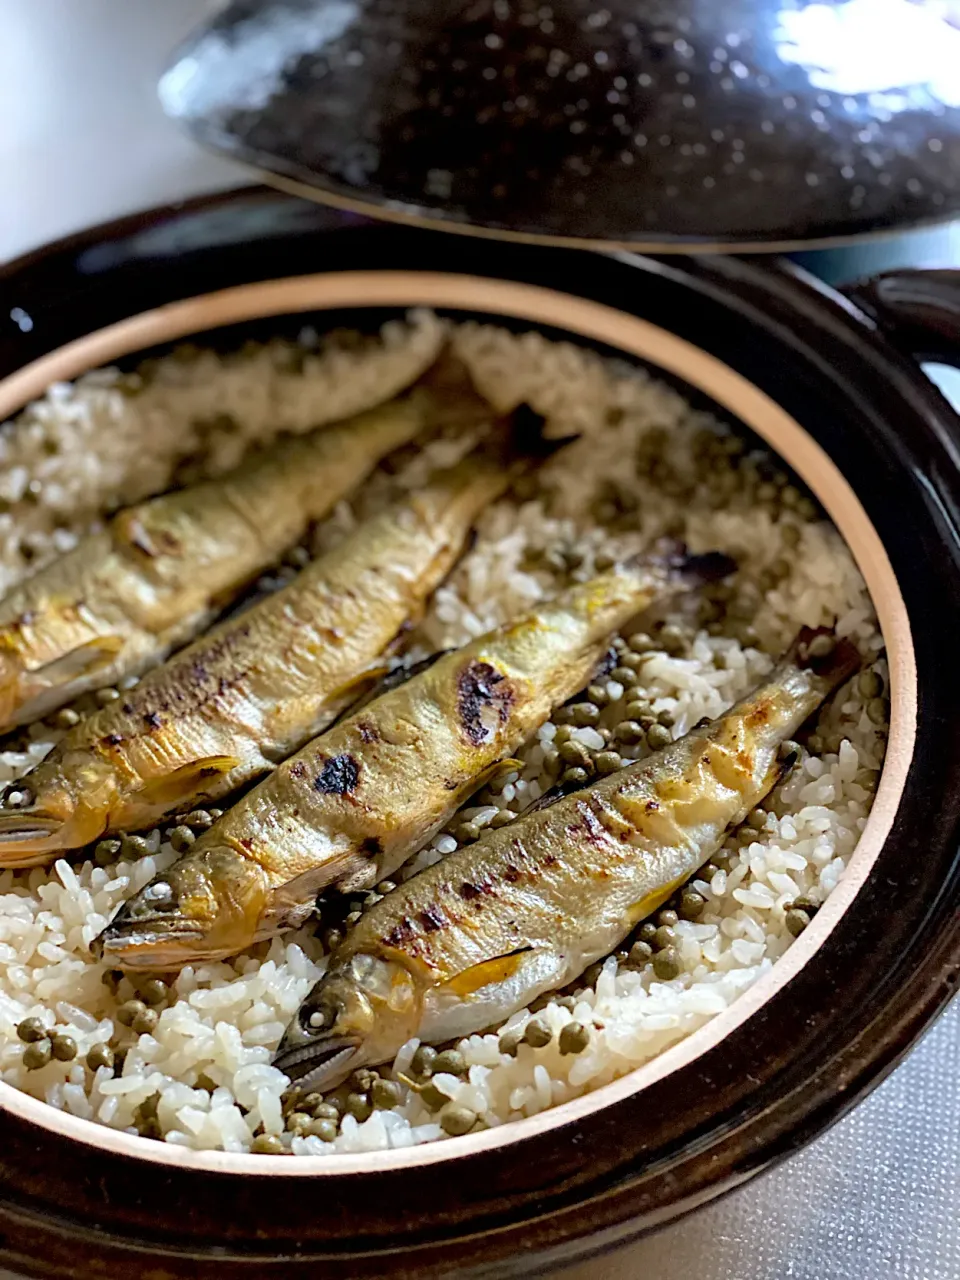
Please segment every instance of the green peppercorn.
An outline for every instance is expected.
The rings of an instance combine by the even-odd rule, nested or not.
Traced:
[[[325,951],[330,952],[334,951],[342,942],[344,936],[343,931],[335,927],[330,927],[323,931],[321,938]]]
[[[159,1016],[156,1010],[151,1008],[144,1008],[142,1012],[138,1013],[133,1019],[130,1025],[135,1034],[139,1035],[152,1033],[156,1027]]]
[[[677,977],[680,972],[680,964],[678,952],[674,946],[667,946],[654,954],[652,962],[655,976],[662,981],[668,981]]]
[[[260,1134],[253,1138],[250,1148],[251,1153],[266,1155],[282,1155],[285,1149],[280,1138],[272,1134]]]
[[[53,1057],[58,1061],[65,1062],[71,1061],[77,1057],[78,1047],[75,1040],[71,1036],[64,1034],[56,1034],[51,1037],[51,1048]]]
[[[288,1131],[296,1135],[304,1135],[312,1123],[312,1117],[304,1111],[297,1110],[288,1114],[286,1118],[286,1127]]]
[[[370,1095],[373,1107],[379,1110],[384,1110],[392,1108],[400,1103],[402,1099],[402,1091],[401,1086],[397,1081],[379,1078],[372,1085]]]
[[[445,1109],[440,1117],[440,1124],[445,1133],[451,1136],[461,1136],[469,1132],[476,1122],[477,1116],[472,1110],[461,1106],[452,1106]]]
[[[569,725],[562,725],[557,728],[553,741],[555,747],[559,748],[574,737],[574,729]]]
[[[517,816],[514,812],[508,809],[502,809],[497,812],[490,821],[491,828],[495,829],[499,829],[513,822]]]
[[[348,913],[343,922],[346,929],[350,929],[361,919],[362,913],[356,910]]]
[[[60,709],[54,719],[55,726],[60,729],[68,730],[78,724],[81,718],[78,712],[70,707]]]
[[[346,1111],[362,1124],[372,1113],[373,1107],[368,1095],[359,1093],[349,1093],[346,1099]]]
[[[570,1021],[561,1029],[558,1041],[558,1045],[561,1055],[575,1055],[581,1053],[588,1047],[590,1040],[590,1029],[578,1021]]]
[[[430,1111],[438,1111],[450,1102],[449,1096],[441,1090],[431,1081],[420,1090],[420,1097],[424,1104]]]
[[[94,695],[95,701],[102,706],[108,705],[120,697],[119,691],[115,688],[111,687],[107,687],[99,690]]]
[[[338,1131],[338,1125],[336,1120],[328,1118],[321,1118],[312,1120],[307,1131],[308,1136],[314,1136],[325,1142],[330,1143],[335,1141]]]
[[[617,740],[627,745],[636,745],[642,743],[646,737],[646,733],[642,725],[637,720],[625,720],[616,725],[614,735]]]
[[[600,718],[600,708],[594,702],[586,701],[577,704],[573,707],[572,718],[574,725],[584,727],[596,725]]]
[[[602,751],[597,754],[594,759],[594,764],[597,771],[601,776],[611,774],[619,770],[623,765],[623,761],[621,757],[617,752],[611,751]]]
[[[810,922],[810,915],[804,910],[791,907],[785,913],[785,920],[787,931],[794,937],[798,937],[804,930]]]
[[[169,993],[169,987],[160,979],[154,978],[144,982],[140,988],[140,996],[147,1005],[154,1006],[162,1004],[167,1000]]]
[[[706,900],[697,890],[690,888],[685,888],[681,894],[679,910],[679,914],[682,919],[690,921],[696,920],[702,915],[706,905]]]
[[[382,896],[385,896],[396,889],[396,883],[390,880],[384,880],[375,885],[376,892]]]
[[[638,940],[632,944],[628,952],[628,963],[632,968],[641,969],[650,961],[653,955],[653,949],[649,943]]]
[[[610,701],[605,685],[597,684],[592,684],[587,689],[587,696],[590,702],[600,707],[608,705]]]
[[[331,1120],[335,1122],[339,1120],[341,1113],[341,1108],[338,1108],[333,1102],[326,1100],[323,1100],[311,1106],[303,1105],[303,1110],[309,1110],[316,1120]],[[311,1094],[305,1102],[316,1096]]]
[[[882,698],[877,697],[870,700],[866,706],[866,712],[869,720],[876,725],[882,725],[888,720],[889,714],[889,706],[886,701]]]
[[[655,649],[655,645],[649,634],[645,632],[637,632],[630,636],[627,643],[632,650],[638,654],[642,655],[650,652]]]
[[[34,1016],[22,1020],[17,1026],[16,1030],[19,1039],[25,1043],[37,1043],[46,1038],[48,1033],[41,1019]]]
[[[857,687],[861,696],[868,702],[881,696],[884,690],[884,681],[874,669],[867,669],[860,673],[857,680]]]
[[[571,740],[561,745],[559,754],[561,758],[568,766],[584,768],[590,760],[590,753],[583,743],[576,740]]]
[[[474,821],[465,821],[458,824],[454,834],[461,843],[474,841],[480,837],[481,829]]]
[[[179,825],[170,831],[169,836],[169,842],[174,851],[178,853],[183,853],[187,851],[196,840],[196,836],[192,829],[185,825]]]
[[[654,940],[654,944],[655,949],[660,950],[671,947],[675,943],[676,937],[676,933],[674,928],[668,925],[660,925],[656,930]]]
[[[121,846],[122,856],[128,860],[135,860],[148,855],[152,851],[148,842],[144,837],[134,835],[126,835],[122,837]]]
[[[110,864],[118,858],[122,848],[122,840],[110,838],[99,841],[94,848],[94,860],[101,866]]]
[[[673,726],[675,722],[675,715],[670,709],[662,709],[657,715],[657,723],[662,726],[669,728]],[[709,723],[709,719],[704,716],[703,723]]]
[[[433,1063],[433,1074],[448,1073],[457,1076],[464,1076],[468,1070],[468,1065],[461,1051],[455,1050],[444,1050],[438,1054]]]
[[[411,1069],[416,1076],[423,1077],[429,1077],[433,1071],[433,1064],[438,1055],[436,1049],[429,1045],[421,1044],[414,1053],[411,1063]]]
[[[609,679],[622,685],[626,689],[631,687],[637,683],[637,673],[632,668],[620,665],[614,668],[610,673]]]
[[[594,987],[602,974],[603,968],[602,962],[595,962],[586,969],[582,976],[582,980],[588,987]]]
[[[586,769],[581,767],[571,767],[564,772],[561,778],[563,784],[572,786],[585,784],[589,779],[589,775]]]
[[[52,1055],[52,1047],[48,1038],[25,1045],[22,1059],[24,1067],[28,1070],[36,1070],[45,1066],[50,1062]]]
[[[523,1041],[534,1048],[542,1048],[549,1044],[553,1038],[553,1033],[547,1020],[537,1017],[529,1019],[523,1034]]]
[[[678,922],[679,917],[676,911],[666,907],[657,913],[657,922],[658,926],[674,927]]]
[[[349,1078],[349,1085],[354,1092],[364,1094],[370,1091],[374,1082],[380,1078],[379,1073],[367,1067],[362,1067],[355,1070]]]
[[[194,829],[204,830],[213,825],[213,819],[211,813],[206,810],[199,809],[191,812],[184,816],[182,820],[183,824],[189,826]]]
[[[104,1043],[97,1043],[90,1048],[86,1056],[86,1064],[93,1072],[102,1067],[113,1068],[114,1064],[114,1054],[110,1046]]]
[[[143,1001],[136,999],[132,999],[119,1006],[116,1013],[117,1021],[124,1026],[130,1027],[138,1016],[146,1012],[146,1006]]]
[[[659,750],[667,746],[673,740],[669,730],[664,726],[657,723],[650,726],[647,732],[647,741],[650,748],[653,751]]]
[[[638,940],[646,943],[652,947],[656,941],[657,926],[651,921],[646,921],[639,926],[637,933]]]
[[[498,1045],[499,1051],[507,1056],[516,1058],[519,1046],[523,1039],[523,1032],[519,1029],[515,1027],[504,1032],[499,1036]]]

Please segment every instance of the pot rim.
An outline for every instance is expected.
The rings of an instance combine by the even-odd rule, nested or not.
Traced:
[[[752,430],[789,463],[819,499],[854,556],[876,607],[890,665],[891,723],[887,751],[873,808],[844,876],[812,923],[773,967],[724,1012],[653,1059],[612,1082],[568,1102],[486,1132],[405,1149],[277,1161],[274,1157],[188,1149],[152,1141],[69,1115],[0,1081],[0,1106],[63,1137],[154,1163],[231,1175],[315,1176],[355,1175],[427,1165],[479,1151],[509,1147],[533,1135],[559,1129],[629,1097],[705,1054],[779,992],[818,951],[862,886],[891,829],[914,752],[917,712],[917,669],[907,609],[882,542],[852,488],[824,449],[772,398],[721,360],[661,327],[603,303],[535,285],[465,273],[373,270],[319,273],[244,284],[172,302],[84,335],[29,363],[0,382],[0,420],[4,420],[56,381],[66,380],[128,354],[240,321],[335,309],[432,307],[501,316],[556,330],[558,315],[572,337],[598,342],[664,370],[699,391]],[[121,219],[111,230],[130,225]]]

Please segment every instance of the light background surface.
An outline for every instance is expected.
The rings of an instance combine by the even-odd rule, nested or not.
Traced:
[[[960,1005],[955,1004],[896,1072],[871,1097],[812,1146],[723,1200],[621,1251],[564,1272],[563,1280],[629,1280],[666,1276],[707,1280],[960,1280]],[[168,51],[213,4],[206,0],[0,0],[0,262],[52,238],[136,209],[249,181],[247,170],[201,153],[162,118],[153,89]],[[918,234],[890,244],[805,257],[804,264],[832,280],[899,263],[919,265],[960,265],[960,231],[955,228]]]

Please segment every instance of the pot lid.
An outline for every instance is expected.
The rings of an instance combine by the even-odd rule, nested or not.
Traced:
[[[960,0],[466,0],[232,0],[186,42],[160,81],[161,102],[199,141],[248,162],[303,193],[382,217],[406,218],[492,234],[685,251],[701,248],[771,248],[862,234],[960,214]]]

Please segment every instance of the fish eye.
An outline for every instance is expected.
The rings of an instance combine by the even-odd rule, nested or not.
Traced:
[[[338,1008],[330,1004],[325,1004],[319,1008],[311,1010],[304,1005],[300,1011],[300,1020],[302,1028],[310,1033],[315,1034],[332,1029],[338,1017]]]
[[[173,900],[173,891],[169,883],[161,881],[148,885],[143,892],[143,898],[156,905],[167,904],[172,904]]]

